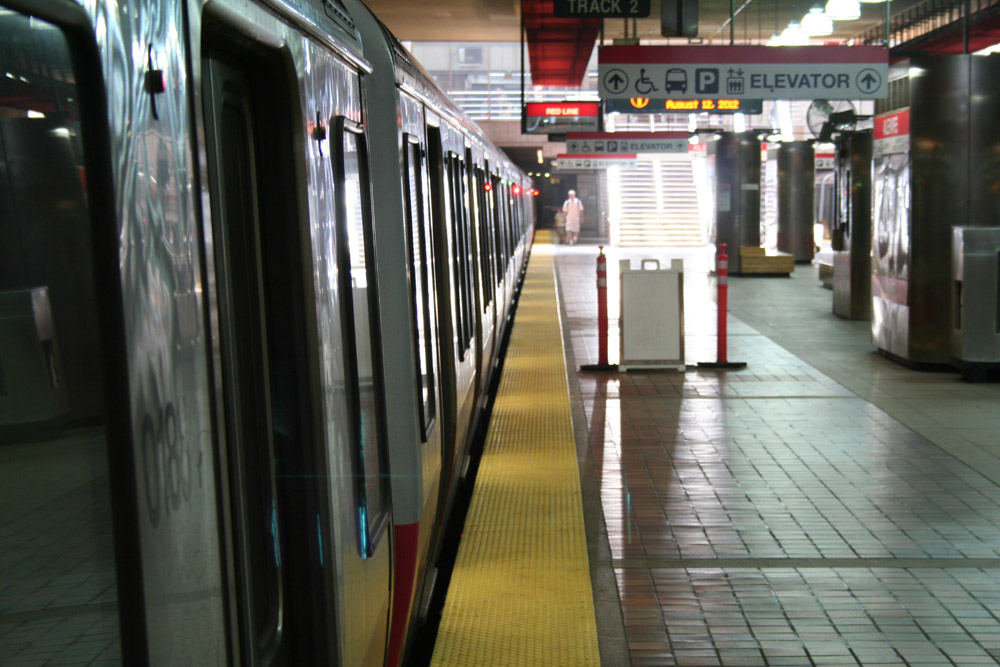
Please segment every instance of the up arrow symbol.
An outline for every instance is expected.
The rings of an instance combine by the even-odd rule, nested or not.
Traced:
[[[872,93],[878,88],[881,83],[881,78],[878,73],[870,69],[866,69],[860,73],[857,80],[859,88],[866,93]]]

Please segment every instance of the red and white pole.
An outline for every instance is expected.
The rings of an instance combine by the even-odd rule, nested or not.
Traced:
[[[717,258],[717,287],[718,291],[717,302],[718,309],[717,338],[717,363],[727,363],[727,321],[728,299],[728,257],[725,243],[720,243]]]
[[[608,366],[608,326],[607,285],[607,260],[603,250],[603,246],[599,246],[600,252],[597,258],[597,281],[598,309],[599,365]]]
[[[717,282],[717,362],[698,362],[699,368],[722,369],[741,369],[747,366],[747,362],[729,362],[727,356],[727,323],[728,301],[728,256],[726,252],[726,244],[720,242],[718,249],[716,272]]]

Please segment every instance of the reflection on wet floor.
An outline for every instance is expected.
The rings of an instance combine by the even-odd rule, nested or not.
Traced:
[[[633,665],[1000,665],[1000,486],[920,433],[809,363],[730,314],[729,358],[749,362],[746,371],[629,372],[575,374],[598,483],[629,656]],[[558,257],[558,267],[568,340],[578,365],[596,360],[596,292],[593,279],[595,249],[578,246]],[[688,365],[714,358],[715,307],[707,258],[701,250],[685,252],[685,325]],[[807,274],[768,285],[752,284],[741,307],[767,313],[800,307],[803,296],[829,300],[831,293],[813,288]],[[860,346],[861,353],[825,359],[838,377],[864,376],[877,393],[879,375],[898,379],[898,370]],[[1000,432],[996,413],[983,412],[975,429]],[[999,398],[995,386],[982,386],[969,398],[973,402]],[[959,380],[939,377],[941,387]]]
[[[121,665],[105,442],[102,429],[86,429],[65,433],[51,440],[20,443],[6,443],[0,446],[0,661],[5,667],[49,665]]]

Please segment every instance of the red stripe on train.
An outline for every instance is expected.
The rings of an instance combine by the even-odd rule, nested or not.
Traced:
[[[395,546],[394,591],[387,663],[388,667],[395,667],[399,664],[404,646],[409,622],[409,615],[415,583],[415,575],[419,538],[419,521],[417,523],[394,526]]]

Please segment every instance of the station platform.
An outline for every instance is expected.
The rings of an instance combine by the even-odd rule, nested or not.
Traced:
[[[487,462],[507,478],[502,486],[514,494],[552,475],[535,472],[555,456],[516,423],[541,404],[568,407],[579,489],[553,479],[550,490],[583,517],[585,540],[569,539],[577,555],[550,562],[542,551],[520,553],[517,568],[567,572],[586,562],[591,588],[514,578],[497,583],[493,575],[514,562],[510,554],[473,549],[468,521],[438,637],[434,665],[1000,665],[1000,385],[963,383],[957,374],[910,371],[874,353],[867,322],[843,321],[832,314],[831,297],[812,266],[798,266],[790,278],[730,278],[729,359],[749,364],[739,371],[698,370],[697,361],[715,361],[715,284],[707,249],[689,249],[609,254],[612,363],[616,356],[617,260],[623,257],[684,260],[686,372],[581,373],[580,365],[597,363],[596,246],[548,245],[545,230],[537,234],[470,514],[475,515],[476,496],[501,486],[482,474]],[[513,392],[513,411],[499,410],[510,372],[532,383],[540,373],[565,374],[567,395]],[[452,597],[463,570],[474,571],[494,597],[467,597],[462,607]],[[525,329],[546,318],[562,332],[562,348]],[[503,450],[514,445],[541,458],[508,465]],[[501,621],[494,612],[504,598],[517,598],[516,613]],[[537,343],[524,362],[516,359],[519,334]],[[582,619],[558,625],[569,607],[589,605]],[[501,519],[512,500],[480,500]],[[552,526],[517,542],[534,547]],[[474,531],[484,535],[500,531],[478,519]],[[531,304],[547,290],[556,294],[538,308]],[[553,288],[536,282],[555,271]],[[486,591],[474,578],[459,586]],[[589,647],[582,658],[566,646]],[[591,631],[596,632],[598,655],[592,653]]]

